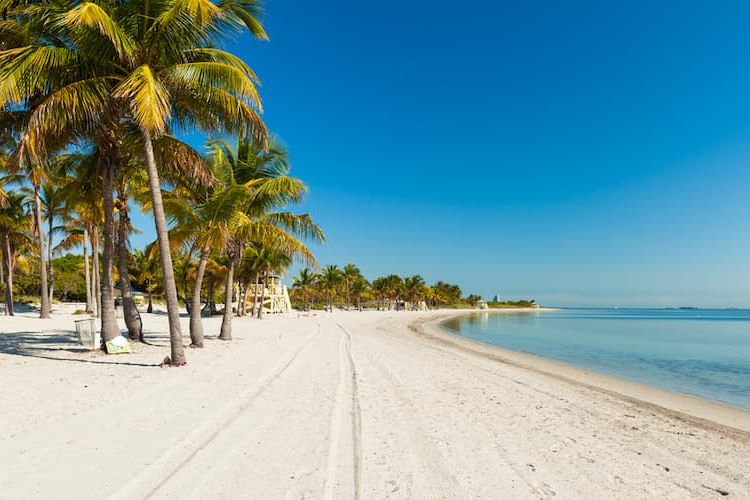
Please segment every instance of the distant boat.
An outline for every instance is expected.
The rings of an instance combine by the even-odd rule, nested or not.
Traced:
[[[699,307],[687,306],[681,306],[683,307],[679,307],[676,309],[683,310],[697,310],[698,308]]]

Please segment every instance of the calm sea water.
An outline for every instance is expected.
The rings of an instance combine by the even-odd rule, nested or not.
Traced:
[[[547,357],[572,365],[617,376],[669,390],[701,397],[736,406],[750,409],[750,310],[614,309],[562,309],[558,311],[503,314],[480,312],[446,322],[442,325],[453,333],[494,345]]]

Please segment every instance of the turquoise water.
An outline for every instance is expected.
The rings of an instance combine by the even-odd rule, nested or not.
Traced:
[[[509,349],[531,353],[579,367],[617,376],[669,390],[701,397],[731,405],[750,409],[750,310],[614,309],[562,309],[557,311],[502,314],[478,312],[446,322],[442,325],[452,333]]]

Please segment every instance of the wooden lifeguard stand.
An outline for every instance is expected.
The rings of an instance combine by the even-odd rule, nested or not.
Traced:
[[[256,294],[259,304],[263,309],[264,314],[286,313],[292,311],[291,303],[286,286],[281,283],[281,276],[277,275],[271,275],[266,278],[266,283],[257,285],[253,283],[248,286],[246,297],[245,308],[246,311],[257,311],[255,304]]]

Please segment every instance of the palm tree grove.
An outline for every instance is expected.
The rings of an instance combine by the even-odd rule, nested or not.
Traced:
[[[439,282],[429,288],[420,276],[402,277],[391,275],[367,281],[356,265],[319,267],[309,245],[323,243],[324,233],[310,214],[294,211],[307,192],[305,181],[291,176],[287,147],[265,127],[258,77],[244,60],[223,48],[228,39],[245,33],[261,41],[269,39],[261,21],[262,7],[258,1],[209,1],[23,2],[3,0],[0,33],[0,93],[2,120],[0,151],[0,236],[2,263],[0,269],[6,315],[13,315],[19,303],[38,307],[39,318],[48,318],[57,301],[80,301],[86,304],[79,313],[96,317],[103,345],[124,333],[130,341],[147,342],[141,312],[153,313],[155,303],[165,306],[168,317],[171,367],[186,363],[183,335],[189,333],[190,347],[202,348],[205,340],[202,316],[222,314],[220,332],[208,332],[222,340],[232,340],[232,316],[248,314],[243,305],[248,293],[295,264],[302,265],[290,291],[296,309],[412,309],[475,303],[480,299],[473,295],[462,301],[459,286]],[[152,215],[156,240],[143,248],[132,248],[131,236],[142,231],[131,223],[134,209]],[[201,147],[193,147],[182,139],[195,132],[206,138]],[[189,332],[182,332],[179,317],[184,308],[189,316]],[[120,306],[127,332],[119,330],[115,308]],[[134,293],[147,297],[140,312]],[[250,312],[261,319],[263,307]]]

